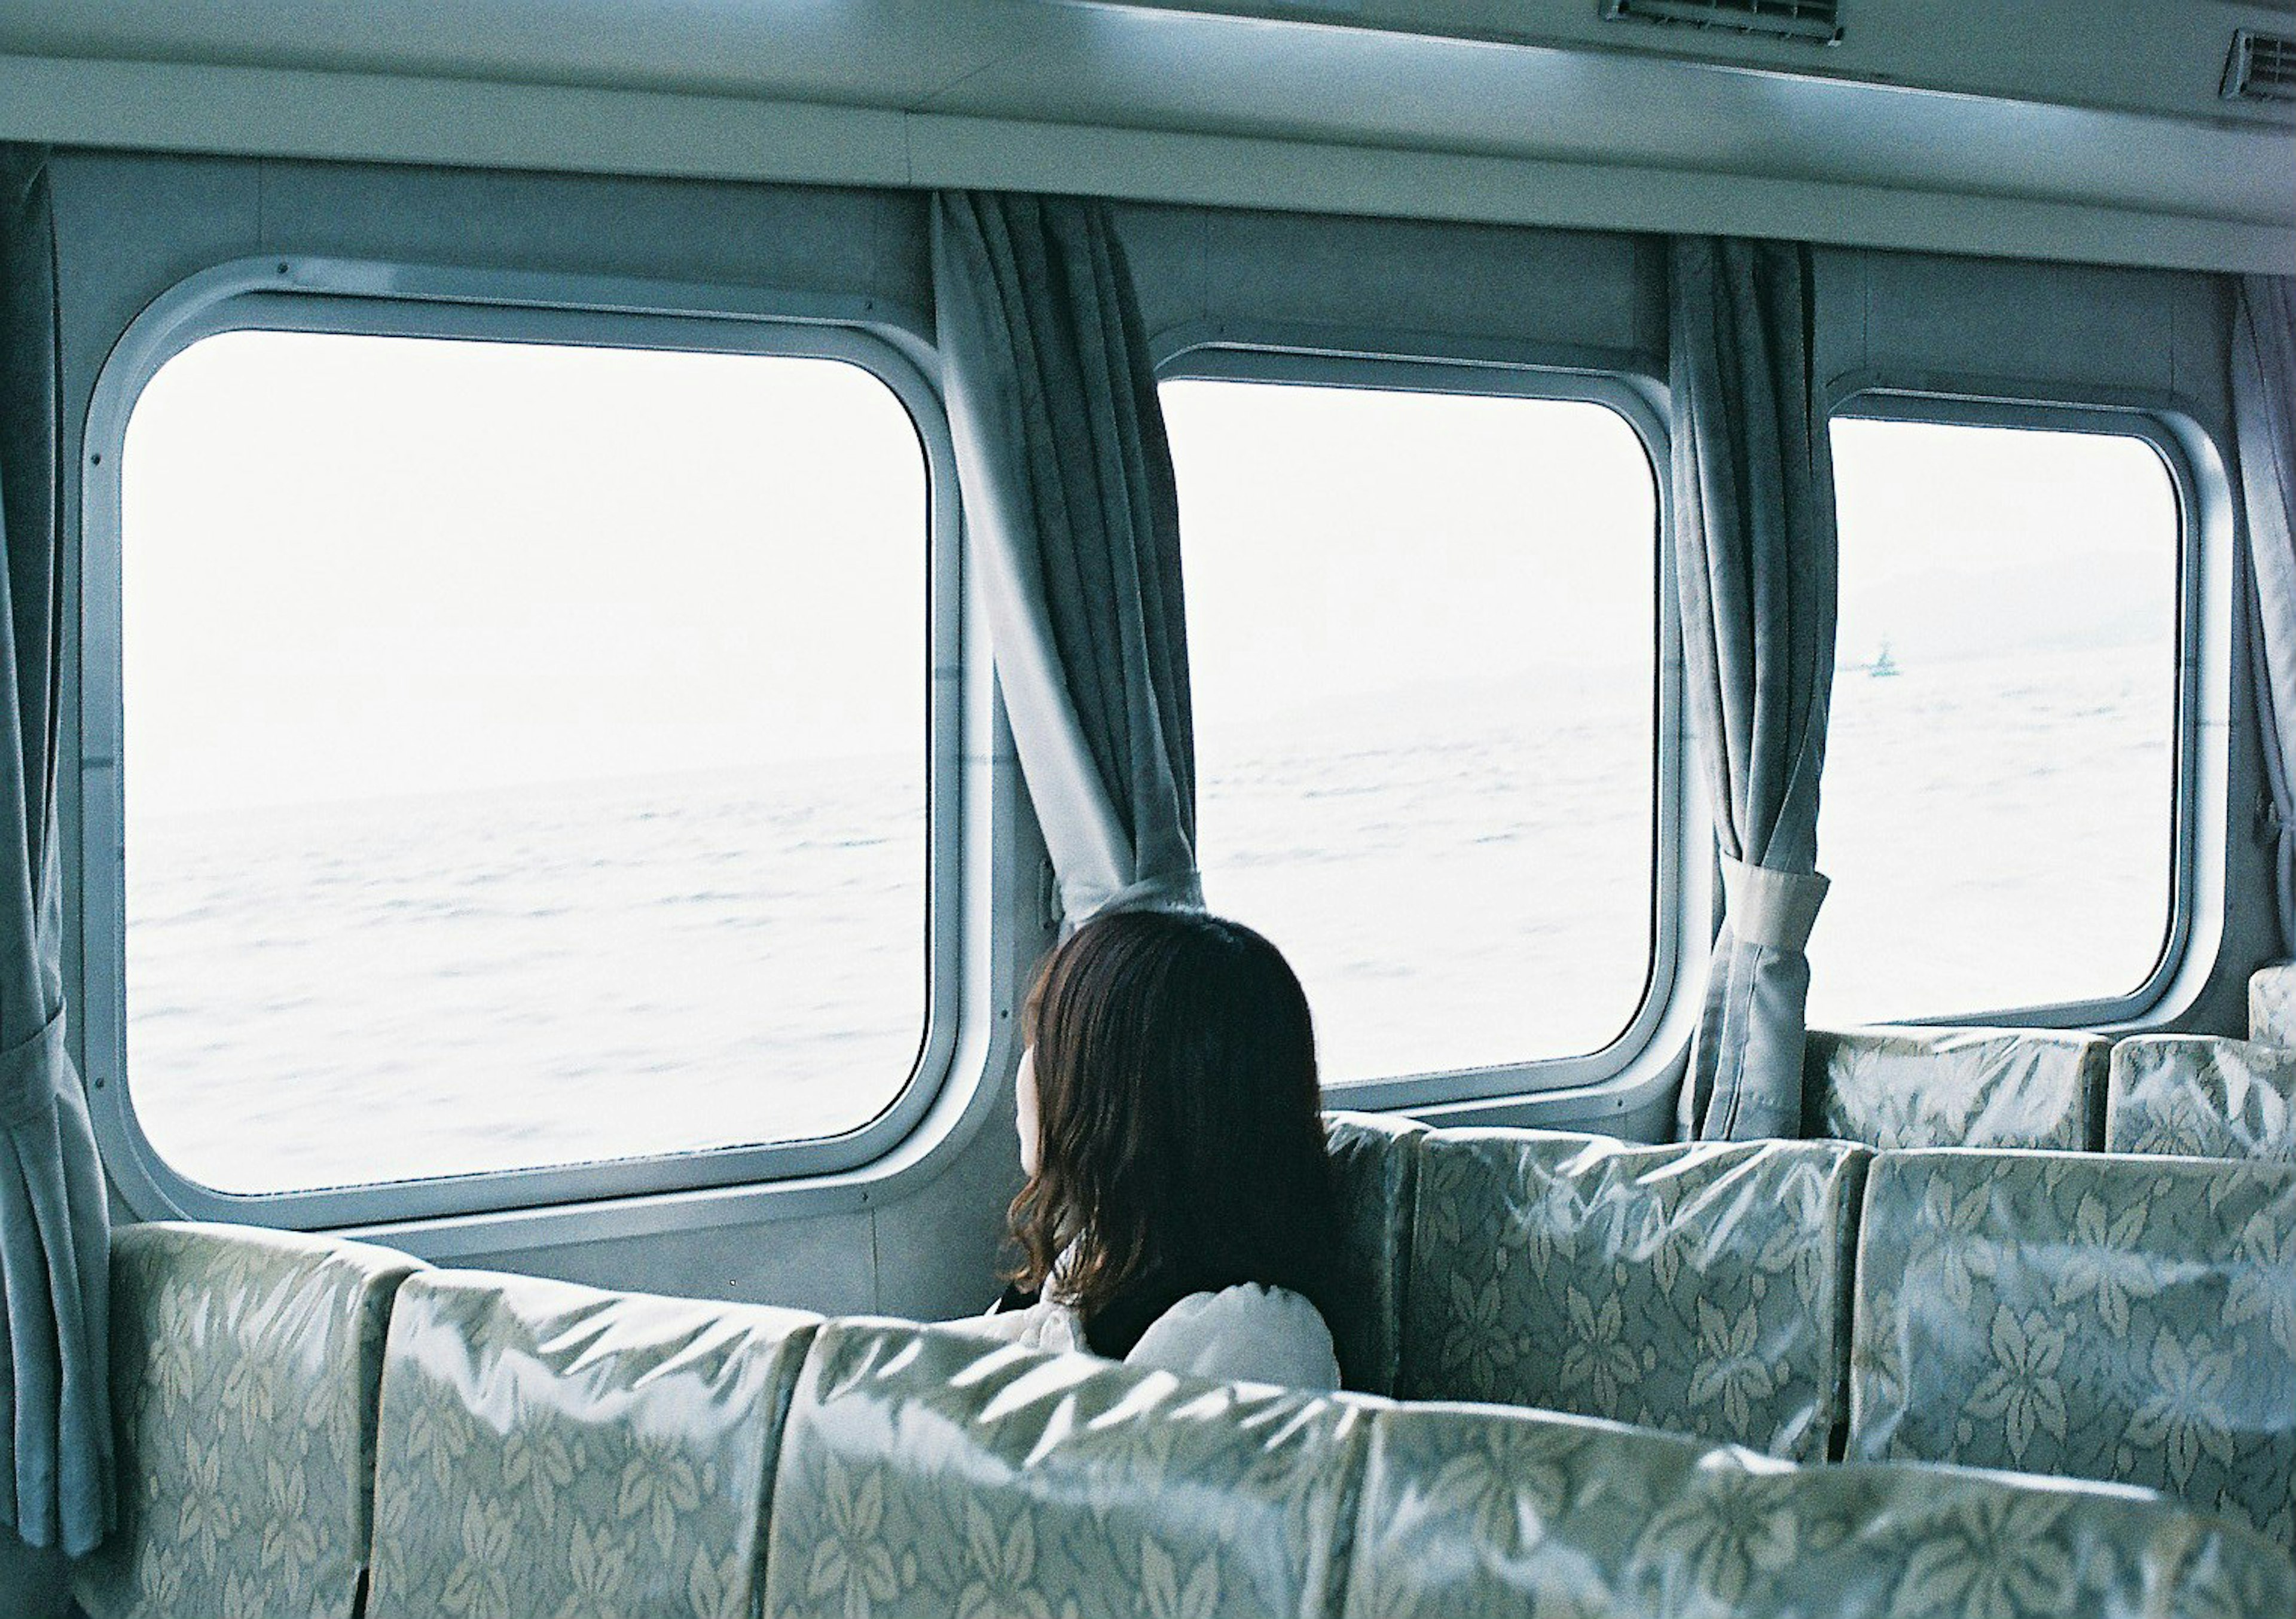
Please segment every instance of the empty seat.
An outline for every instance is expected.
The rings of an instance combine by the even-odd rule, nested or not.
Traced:
[[[2282,963],[2260,969],[2251,977],[2249,987],[2249,1034],[2251,1041],[2279,1046],[2296,1046],[2296,963]]]
[[[2140,1484],[2164,1490],[2202,1510],[2242,1517],[2284,1546],[2296,1542],[2296,1168],[2180,1158],[1944,1150],[1882,1155],[1872,1171],[1859,1246],[1849,1451],[1856,1458],[1912,1458]]]
[[[788,1400],[817,1318],[793,1311],[609,1293],[554,1282],[476,1272],[430,1271],[404,1291],[389,1339],[377,1468],[373,1619],[430,1619],[439,1615],[532,1615],[532,1619],[745,1619],[758,1611],[758,1557],[771,1468]]]
[[[1401,1306],[1416,1166],[1415,1139],[1427,1133],[1423,1125],[1388,1116],[1337,1113],[1326,1116],[1334,1194],[1341,1222],[1330,1324],[1347,1386],[1380,1394],[1392,1394],[1399,1358]]]
[[[2147,1492],[1933,1467],[1794,1467],[1736,1450],[1582,1419],[1433,1406],[1382,1409],[1372,1417],[1362,1503],[1347,1582],[1345,1619],[1508,1614],[1808,1619],[2256,1619],[2289,1614],[2296,1599],[2296,1566],[2241,1525],[2196,1518]]]
[[[823,1328],[791,1406],[773,1500],[765,1612],[777,1619],[949,1619],[949,1615],[1198,1615],[1204,1619],[1304,1619],[1329,1613],[1338,1599],[1335,1563],[1351,1530],[1363,1408],[1353,1398],[1201,1381],[1075,1355],[1049,1356],[938,1329],[848,1320]]]
[[[2296,1162],[2296,1049],[2194,1035],[2152,1035],[2129,1038],[2115,1046],[2112,1060],[2106,1108],[2106,1147],[2109,1151]]]
[[[1406,1398],[1495,1401],[1683,1430],[1796,1459],[1823,1459],[1841,1410],[1849,1243],[1865,1149],[1835,1141],[1638,1146],[1604,1138],[1516,1130],[1436,1130],[1422,1139],[1398,1391]]]
[[[1907,1027],[1808,1031],[1804,1064],[1804,1133],[1859,1141],[1876,1148],[1981,1147],[2094,1150],[2101,1147],[2109,1041],[2095,1034],[2060,1031]]]
[[[113,1535],[74,1572],[77,1598],[93,1619],[209,1619],[221,1612],[351,1616],[367,1560],[378,1378],[392,1298],[420,1262],[381,1247],[245,1227],[153,1222],[116,1230],[111,1243],[111,1342],[120,1517]]]

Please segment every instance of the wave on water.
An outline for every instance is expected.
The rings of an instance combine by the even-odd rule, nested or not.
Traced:
[[[824,762],[772,779],[730,775],[135,821],[128,846],[129,1081],[145,1131],[184,1173],[235,1191],[352,1184],[836,1134],[874,1117],[908,1079],[924,1023],[927,838],[917,762]],[[1653,784],[1648,693],[1589,683],[1562,724],[1508,724],[1505,707],[1267,724],[1204,737],[1201,831],[1210,903],[1267,931],[1292,958],[1309,990],[1330,1081],[1584,1053],[1612,1039],[1636,1010],[1651,953]],[[2173,693],[2105,653],[1907,669],[1888,682],[1841,677],[1821,822],[1821,865],[1836,881],[1812,946],[1816,1021],[1974,1010],[2127,990],[2149,971],[2167,912]]]

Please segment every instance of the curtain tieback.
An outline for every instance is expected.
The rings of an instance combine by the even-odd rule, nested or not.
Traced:
[[[1079,892],[1064,885],[1063,907],[1073,926],[1103,912],[1133,909],[1164,909],[1201,911],[1204,907],[1200,874],[1194,869],[1184,871],[1144,878],[1113,891]]]
[[[1830,879],[1819,873],[1782,871],[1741,862],[1724,855],[1720,861],[1727,925],[1737,942],[1775,950],[1799,952],[1805,950],[1821,906],[1830,887]]]
[[[15,1128],[51,1115],[56,1098],[56,1075],[66,1067],[65,1017],[61,1010],[32,1034],[0,1051],[0,1126]]]

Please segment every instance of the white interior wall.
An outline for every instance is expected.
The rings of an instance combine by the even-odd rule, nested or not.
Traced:
[[[922,334],[931,331],[922,211],[915,194],[82,153],[58,162],[67,384],[76,432],[94,375],[118,333],[152,298],[201,268],[251,254],[325,254],[545,272],[726,282],[812,294],[865,290]],[[936,1315],[972,1307],[983,1294],[1003,1206],[1018,1182],[1010,1127],[1010,1036],[1021,973],[1041,943],[1032,838],[1008,749],[1000,744],[967,761],[1006,805],[994,879],[1007,930],[976,1002],[997,1025],[980,1043],[986,1082],[952,1095],[904,1177],[879,1186],[807,1184],[741,1198],[700,1193],[403,1228],[386,1236],[445,1263],[492,1265],[598,1283],[851,1310]],[[1381,332],[1439,355],[1614,366],[1663,378],[1663,257],[1652,239],[1631,235],[1142,206],[1120,216],[1151,331],[1217,333],[1340,346]],[[2157,397],[2223,433],[2218,283],[2199,275],[1845,251],[1821,257],[1821,348],[1831,376],[1871,372]],[[1468,1116],[1658,1136],[1668,1124],[1663,1089],[1632,1096],[1551,1095]],[[2268,947],[2269,920],[2251,910],[2229,918],[2222,958],[2180,1019],[2186,1026],[2237,1027],[2240,980]],[[2262,892],[2264,849],[2237,809],[2227,829],[2229,894]],[[2253,754],[2236,742],[2230,803],[2246,805],[2258,785]]]
[[[923,204],[918,194],[372,168],[226,159],[62,155],[55,166],[70,466],[84,454],[78,436],[97,373],[122,329],[156,296],[201,269],[255,255],[310,256],[767,289],[791,297],[863,293],[922,342],[931,331]],[[946,1314],[980,1307],[988,1293],[1002,1210],[1018,1183],[1017,1149],[1010,1131],[1011,1017],[1017,1004],[1016,977],[1037,950],[1034,825],[1017,804],[1017,766],[993,715],[976,715],[965,770],[1000,806],[1001,838],[971,852],[1010,923],[996,952],[975,952],[970,994],[980,1026],[959,1058],[961,1082],[899,1156],[910,1158],[890,1184],[865,1175],[800,1183],[770,1201],[706,1191],[386,1230],[375,1234],[441,1263],[499,1266],[594,1283],[794,1304],[828,1311]],[[83,982],[77,886],[69,885],[67,985],[76,997]],[[64,802],[66,871],[78,871],[82,852],[69,789]],[[75,703],[68,699],[62,773],[71,781],[79,753]],[[78,491],[68,479],[68,523],[78,524]]]

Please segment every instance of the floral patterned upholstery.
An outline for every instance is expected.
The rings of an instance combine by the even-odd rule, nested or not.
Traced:
[[[1647,1147],[1602,1138],[1519,1130],[1437,1130],[1422,1140],[1398,1392],[1409,1398],[1491,1401],[1675,1428],[1797,1459],[1823,1459],[1841,1412],[1850,1230],[1866,1149],[1838,1141],[1710,1143]]]
[[[1336,1113],[1325,1116],[1334,1194],[1341,1222],[1331,1326],[1347,1386],[1383,1395],[1392,1393],[1399,1359],[1401,1306],[1416,1166],[1415,1139],[1427,1133],[1424,1125],[1387,1116]]]
[[[2249,986],[2249,1034],[2251,1041],[2278,1046],[2296,1046],[2296,963],[2283,963],[2260,969],[2251,977]]]
[[[2113,1050],[2107,1098],[2106,1148],[2109,1151],[2234,1158],[2255,1158],[2296,1163],[2296,1049],[2194,1035],[2152,1035],[2122,1040]]]
[[[1585,1419],[1468,1408],[1412,1405],[1374,1414],[1343,1619],[1413,1619],[1516,1613],[1536,1619],[2263,1619],[2296,1610],[2296,1565],[2240,1525],[2197,1519],[2145,1492],[1940,1468],[1854,1466],[1798,1468],[1738,1450]]]
[[[847,1320],[822,1329],[791,1410],[774,1496],[765,1612],[768,1619],[1078,1619],[1139,1615],[1152,1619],[1234,1619],[1324,1615],[1336,1601],[1336,1566],[1350,1522],[1364,1410],[1357,1399],[1203,1381],[1073,1355],[1052,1356],[935,1329]]]
[[[2097,1034],[2039,1030],[1896,1028],[1808,1031],[1804,1059],[1805,1134],[1855,1141],[1880,1149],[1963,1147],[2097,1149],[2103,1143],[2103,1104],[2111,1042]]]
[[[1950,1150],[1882,1155],[1873,1169],[1861,1238],[1852,1368],[1851,1456],[1913,1458],[2140,1484],[2165,1490],[2201,1509],[2244,1518],[2284,1546],[2296,1542],[2296,1168],[2194,1159]]]
[[[420,1262],[381,1247],[235,1226],[155,1223],[118,1228],[111,1242],[111,1375],[120,1498],[119,1528],[75,1573],[76,1597],[92,1619],[209,1619],[220,1613],[351,1616],[367,1555],[378,1378],[393,1296]]]
[[[818,1318],[791,1311],[607,1293],[566,1284],[474,1272],[435,1271],[404,1289],[390,1334],[381,1401],[371,1619],[747,1619],[755,1613],[767,1488],[786,1402]]]

